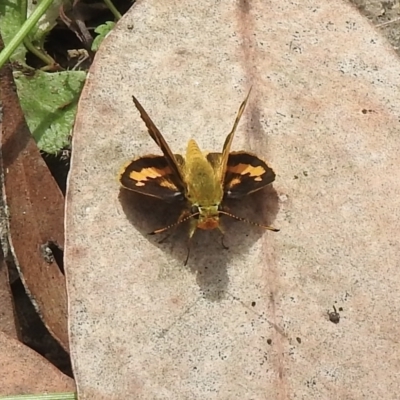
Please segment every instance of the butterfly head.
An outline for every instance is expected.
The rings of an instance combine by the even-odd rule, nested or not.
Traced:
[[[191,209],[192,215],[192,229],[197,229],[197,228],[205,230],[211,230],[219,227],[219,221],[220,207],[217,203],[216,205],[206,206],[192,205]]]

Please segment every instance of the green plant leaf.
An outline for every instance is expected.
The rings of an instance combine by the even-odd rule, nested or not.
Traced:
[[[94,51],[97,51],[100,46],[101,43],[108,33],[112,30],[115,25],[115,22],[109,21],[108,21],[103,24],[98,26],[94,31],[98,34],[94,40],[91,48],[93,52]]]
[[[77,103],[86,77],[86,73],[82,71],[65,71],[57,73],[48,73],[41,71],[36,71],[34,76],[27,76],[20,72],[15,72],[14,75],[22,108],[28,125],[40,149],[50,154],[55,154],[64,148],[69,147],[69,136],[74,122]]]

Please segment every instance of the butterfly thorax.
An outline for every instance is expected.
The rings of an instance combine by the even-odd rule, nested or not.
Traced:
[[[219,215],[218,208],[222,201],[223,195],[223,188],[215,170],[201,151],[194,140],[190,140],[187,148],[185,164],[185,179],[187,186],[185,196],[190,204],[192,211],[198,209],[199,214],[196,225],[199,229],[213,229],[218,226]]]

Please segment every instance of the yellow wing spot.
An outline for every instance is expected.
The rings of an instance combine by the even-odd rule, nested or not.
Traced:
[[[164,179],[158,182],[159,185],[175,191],[178,190],[175,184],[174,184],[168,180]]]
[[[146,181],[150,179],[153,179],[162,177],[170,173],[170,172],[169,168],[162,169],[158,169],[153,167],[148,167],[150,168],[144,168],[140,171],[134,171],[130,172],[129,177],[133,180],[140,182]]]
[[[230,182],[229,180],[228,187],[230,188],[235,186],[241,183],[243,181],[239,178],[236,178],[232,179]]]
[[[234,173],[241,174],[239,175],[244,175],[248,174],[252,177],[259,177],[265,173],[265,169],[261,166],[253,167],[252,165],[248,164],[236,164],[238,165],[228,167],[228,171]],[[254,180],[261,180],[261,178],[257,179]]]

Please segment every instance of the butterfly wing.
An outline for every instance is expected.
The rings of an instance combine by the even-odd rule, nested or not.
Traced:
[[[179,191],[183,193],[186,187],[182,172],[180,167],[175,156],[172,152],[162,135],[149,116],[137,99],[133,95],[132,97],[133,101],[140,114],[140,115],[146,126],[150,135],[163,152],[164,156],[169,167],[171,172],[169,178],[174,184]]]
[[[241,117],[244,111],[249,97],[251,92],[251,87],[248,94],[243,102],[239,108],[233,127],[231,131],[227,137],[224,143],[222,154],[220,162],[220,178],[221,182],[225,182],[225,175],[227,170],[227,166],[230,152],[230,150],[234,135],[238,125]]]
[[[256,156],[250,153],[242,151],[236,152],[230,152],[231,145],[233,138],[241,117],[244,111],[251,92],[251,87],[249,92],[239,109],[232,129],[225,141],[222,153],[208,153],[206,156],[208,161],[214,169],[218,173],[223,185],[225,198],[240,198],[261,189],[274,181],[275,177],[274,171],[263,161]]]
[[[231,152],[228,159],[226,172],[224,182],[224,192],[226,198],[240,198],[263,188],[275,180],[275,173],[266,163],[253,154],[246,152],[241,151],[237,152]]]
[[[174,174],[165,156],[148,155],[127,163],[122,169],[119,176],[120,183],[124,188],[153,197],[159,198],[165,201],[170,202],[176,201],[184,199],[184,195],[181,189],[175,183]],[[184,166],[184,160],[182,156],[178,155],[173,155],[180,167]]]

